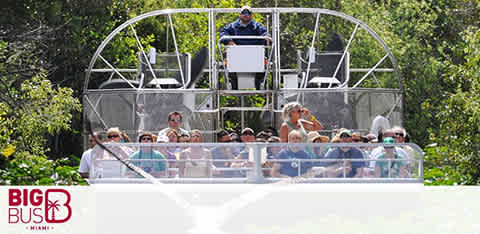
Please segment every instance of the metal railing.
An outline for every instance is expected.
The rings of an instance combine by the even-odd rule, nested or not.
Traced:
[[[416,144],[394,144],[396,149],[387,153],[383,148],[384,144],[354,143],[315,143],[311,144],[301,143],[296,144],[280,143],[267,144],[263,143],[173,143],[115,143],[104,145],[110,150],[123,159],[150,174],[158,181],[164,183],[270,183],[292,179],[299,183],[358,182],[369,183],[373,182],[392,183],[423,183],[423,169],[422,152]],[[90,183],[150,183],[106,151],[97,146],[91,153],[92,161],[90,176]],[[154,150],[166,156],[161,159],[148,159],[150,150]],[[380,147],[376,158],[367,154],[368,150]],[[130,159],[132,153],[142,151],[143,159]],[[347,154],[353,147],[363,154],[361,155]],[[350,155],[353,157],[333,158],[334,154],[345,155]],[[404,156],[407,147],[411,155]]]

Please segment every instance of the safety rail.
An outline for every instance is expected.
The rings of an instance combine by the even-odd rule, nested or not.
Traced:
[[[298,143],[294,144],[284,143],[168,143],[109,143],[104,146],[127,163],[134,165],[150,175],[158,182],[165,183],[271,183],[281,181],[292,181],[299,183],[359,182],[364,183],[423,183],[423,162],[421,149],[416,144],[389,144],[386,151],[384,144],[356,143]],[[152,183],[147,179],[143,178],[100,146],[96,146],[91,152],[92,164],[90,172],[90,183]],[[163,156],[152,156],[151,150],[158,152]],[[368,152],[376,152],[376,155],[369,155]],[[136,152],[137,157],[130,158]],[[359,151],[353,150],[348,154],[353,147]],[[350,159],[344,155],[351,155]]]

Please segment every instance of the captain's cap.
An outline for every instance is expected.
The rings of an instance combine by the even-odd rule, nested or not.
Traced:
[[[248,12],[252,13],[252,8],[250,6],[246,5],[242,7],[240,11],[241,12],[243,12],[245,10],[250,11]]]

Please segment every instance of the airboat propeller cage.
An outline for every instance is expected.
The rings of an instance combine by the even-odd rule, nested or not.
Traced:
[[[114,126],[126,131],[134,140],[139,131],[157,132],[167,126],[167,114],[172,111],[183,112],[183,127],[189,129],[199,129],[205,133],[204,141],[213,141],[218,130],[224,128],[225,114],[229,112],[241,112],[240,128],[246,127],[251,112],[261,112],[259,119],[263,126],[273,126],[278,129],[282,121],[280,114],[284,104],[297,100],[309,109],[329,132],[342,127],[367,131],[375,117],[379,115],[386,116],[392,125],[402,125],[402,83],[395,58],[386,43],[367,25],[354,17],[332,10],[312,8],[254,8],[255,15],[269,16],[258,20],[268,28],[271,45],[253,48],[259,56],[247,61],[248,65],[234,64],[236,58],[246,51],[236,47],[219,46],[218,25],[230,23],[238,17],[239,8],[201,8],[195,9],[166,9],[149,12],[126,21],[109,34],[96,50],[86,71],[83,102],[85,118],[91,121],[94,131],[101,131]],[[191,51],[182,48],[175,26],[175,19],[185,14],[197,14],[205,17],[204,27],[208,30],[203,40],[205,44]],[[224,83],[226,72],[246,73],[265,72],[268,79],[265,83],[266,90],[230,90],[228,81]],[[167,41],[166,51],[143,42],[135,27],[147,18],[158,21],[166,27]],[[295,24],[296,16],[313,21],[308,29],[312,39],[301,45],[285,43],[284,25]],[[226,96],[236,96],[242,99],[254,94],[262,96],[265,100],[264,107],[248,106],[225,106],[221,100]],[[121,54],[112,55],[116,41],[130,38],[136,43],[131,49],[136,51],[136,61],[126,65]],[[343,49],[330,49],[339,47],[321,45],[322,40],[329,40],[338,33]],[[342,25],[341,32],[325,32],[328,28],[322,20],[330,20]],[[368,61],[359,61],[358,56],[364,56],[362,48],[368,50]],[[195,30],[190,30],[191,35],[180,35],[186,38],[200,37]],[[229,57],[230,63],[223,67],[224,49]],[[195,88],[195,82],[207,83],[207,88]],[[168,41],[173,41],[173,48],[168,50]],[[238,72],[238,66],[249,67]],[[264,53],[268,62],[264,63]],[[202,46],[206,49],[201,53]]]

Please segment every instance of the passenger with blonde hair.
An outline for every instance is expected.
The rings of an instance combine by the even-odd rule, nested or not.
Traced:
[[[177,166],[176,162],[179,157],[180,151],[180,147],[170,146],[166,147],[165,151],[168,163],[168,167],[171,168],[176,168]],[[169,143],[178,143],[180,138],[179,134],[177,130],[172,128],[167,131],[166,135]],[[169,171],[168,173],[170,178],[176,177],[176,172],[174,171]]]
[[[315,131],[322,130],[323,128],[322,124],[311,114],[309,109],[304,107],[298,102],[290,102],[283,107],[282,117],[284,121],[281,126],[280,130],[280,134],[281,142],[287,142],[288,134],[293,130],[297,130],[301,132],[304,137],[301,142],[306,142],[307,131]],[[302,119],[302,116],[304,116],[309,120]]]
[[[307,153],[299,147],[295,146],[289,146],[288,148],[281,151],[278,155],[277,159],[284,160],[288,160],[290,161],[275,162],[272,167],[271,176],[274,177],[292,177],[299,176],[306,173],[312,166],[312,162],[294,160],[297,159],[311,159],[308,153]],[[288,143],[302,143],[303,136],[301,132],[296,130],[292,130],[288,135]]]

